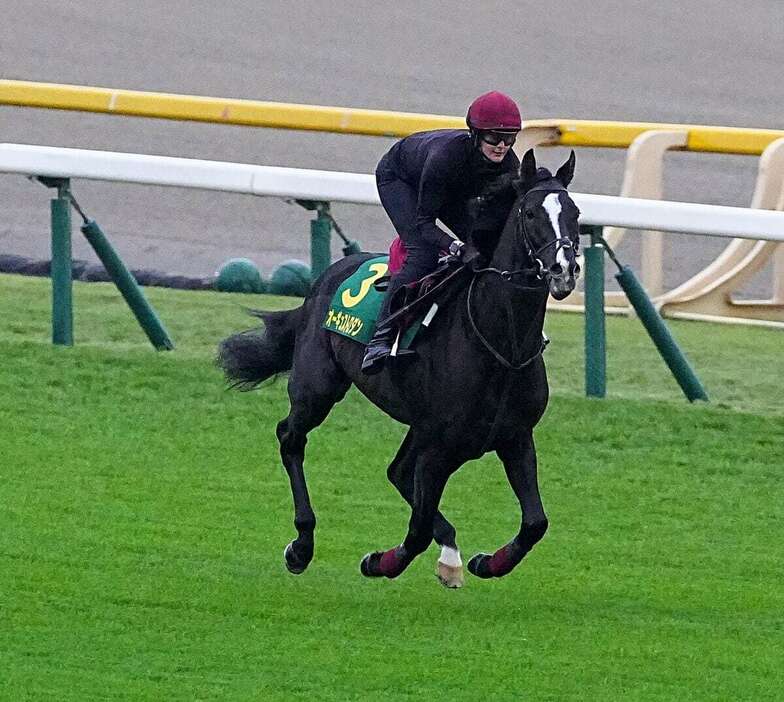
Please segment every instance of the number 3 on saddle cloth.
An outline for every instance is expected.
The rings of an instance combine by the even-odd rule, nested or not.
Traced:
[[[363,262],[354,274],[343,282],[334,295],[322,326],[327,330],[340,334],[365,345],[371,340],[389,276],[400,270],[405,259],[406,250],[400,239],[396,238],[391,245],[389,255],[382,255]],[[423,327],[429,326],[439,306],[433,303],[421,305],[402,317],[398,336],[393,352],[399,349],[408,349]],[[421,280],[400,289],[392,302],[393,313],[422,295],[444,276],[440,269]]]

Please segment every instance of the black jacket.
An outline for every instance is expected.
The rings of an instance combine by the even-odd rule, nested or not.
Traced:
[[[465,237],[469,224],[467,200],[480,194],[487,183],[505,173],[519,170],[519,160],[511,148],[501,163],[496,164],[489,161],[472,144],[472,138],[467,130],[436,130],[413,134],[395,143],[379,165],[386,171],[385,176],[393,175],[416,189],[418,193],[416,225],[422,239],[446,249],[453,239],[434,223],[437,217],[461,239]]]

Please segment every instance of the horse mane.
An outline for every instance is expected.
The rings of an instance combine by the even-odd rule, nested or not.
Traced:
[[[500,235],[518,196],[526,192],[537,185],[554,179],[552,172],[544,167],[538,167],[532,181],[526,183],[518,172],[505,173],[490,181],[483,189],[479,197],[471,203],[473,224],[472,242],[485,257],[490,257],[498,243]]]
[[[520,180],[520,175],[516,172],[509,172],[501,175],[492,180],[484,187],[479,196],[482,201],[492,200],[504,194],[508,194],[512,192],[516,192],[516,187]]]
[[[538,167],[533,182],[526,184],[528,187],[522,189],[523,181],[519,173],[515,172],[505,173],[492,180],[484,187],[479,196],[480,201],[483,206],[489,202],[505,195],[507,196],[516,195],[544,181],[552,180],[554,177],[550,170],[544,167]]]

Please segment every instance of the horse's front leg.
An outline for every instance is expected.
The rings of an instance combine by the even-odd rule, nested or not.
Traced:
[[[411,516],[407,535],[400,545],[386,551],[379,551],[368,554],[361,560],[360,569],[364,576],[394,578],[401,574],[416,557],[427,549],[433,539],[433,531],[434,521],[447,479],[451,473],[448,469],[443,457],[443,448],[427,448],[418,452],[414,472],[414,486]]]
[[[496,450],[502,461],[510,484],[521,505],[522,513],[521,527],[517,535],[507,544],[491,555],[482,553],[476,555],[468,563],[469,572],[481,578],[501,577],[511,572],[544,535],[548,527],[548,521],[543,508],[538,486],[536,453],[531,429],[526,431]]]

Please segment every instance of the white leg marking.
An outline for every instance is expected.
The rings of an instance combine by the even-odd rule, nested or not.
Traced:
[[[459,551],[447,546],[442,546],[439,562],[445,565],[453,567],[462,567],[462,562]]]

